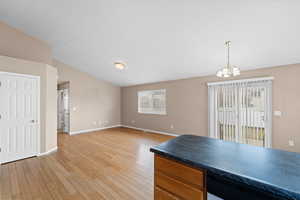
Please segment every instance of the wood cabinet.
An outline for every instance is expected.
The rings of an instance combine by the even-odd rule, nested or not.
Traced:
[[[154,191],[155,198],[154,196],[155,200],[180,200],[179,198],[168,192],[159,187],[155,187],[155,193]]]
[[[205,176],[205,171],[193,168],[161,156],[155,154],[155,174],[154,178],[155,182],[155,189],[154,187],[155,192],[154,199],[157,200],[207,200],[207,196]]]

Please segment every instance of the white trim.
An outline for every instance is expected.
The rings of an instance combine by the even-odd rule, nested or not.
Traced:
[[[46,152],[40,153],[36,156],[44,156],[52,153],[57,151],[58,149],[57,145],[56,147],[53,148]]]
[[[252,78],[248,79],[232,80],[227,81],[215,82],[211,82],[207,83],[208,86],[217,85],[227,84],[238,83],[250,82],[265,81],[270,80],[274,80],[274,77],[262,77],[260,78]]]
[[[273,84],[269,84],[269,87],[266,91],[270,92],[267,95],[268,99],[267,100],[267,107],[266,105],[267,112],[266,110],[267,114],[266,116],[268,116],[266,120],[267,127],[266,128],[266,144],[265,146],[269,148],[272,148],[273,142],[272,143],[273,135],[272,129],[273,123],[273,92],[272,94],[273,88]]]
[[[149,129],[140,128],[131,126],[123,125],[120,126],[123,127],[133,129],[142,131],[151,133],[155,133],[165,135],[174,136],[176,137],[180,135],[172,133],[171,133],[160,131],[153,130]]]
[[[37,126],[38,132],[37,141],[38,139],[37,146],[37,156],[40,152],[41,154],[41,124],[40,126],[41,122],[41,108],[40,104],[41,106],[40,100],[41,102],[41,91],[40,87],[41,85],[40,78],[41,77],[37,76],[37,80],[38,84],[37,89],[37,102],[38,106],[37,115]]]
[[[17,76],[20,77],[33,78],[34,79],[38,77],[39,78],[41,77],[39,76],[33,75],[23,74],[8,72],[0,71],[0,74],[3,75]]]
[[[113,128],[120,127],[123,125],[115,125],[111,126],[105,127],[90,129],[75,131],[73,131],[69,132],[69,135],[73,135],[85,133],[89,133],[91,132],[103,130]]]

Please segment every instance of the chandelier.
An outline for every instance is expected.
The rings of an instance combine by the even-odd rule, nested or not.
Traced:
[[[221,69],[217,71],[216,76],[219,77],[226,78],[234,76],[236,76],[240,75],[240,69],[238,67],[234,66],[233,67],[230,63],[230,46],[231,42],[230,41],[226,41],[225,44],[227,48],[227,65]]]

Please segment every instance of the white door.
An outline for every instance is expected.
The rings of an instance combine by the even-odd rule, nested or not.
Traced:
[[[31,76],[0,72],[0,144],[1,150],[0,159],[0,163],[5,163],[38,155],[39,125],[39,93],[40,81],[39,77]]]

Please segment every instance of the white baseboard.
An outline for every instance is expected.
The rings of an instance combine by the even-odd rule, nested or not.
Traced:
[[[90,129],[75,131],[70,132],[69,134],[72,135],[87,133],[97,131],[103,130],[111,128],[121,127],[123,125],[115,125],[111,126],[98,128]]]
[[[131,126],[123,125],[121,125],[122,127],[129,128],[142,131],[147,132],[160,134],[165,135],[174,136],[176,137],[180,135],[172,133],[171,133],[160,131],[153,130],[149,129],[140,128]]]
[[[58,147],[57,146],[53,148],[46,152],[40,153],[39,152],[38,156],[42,156],[47,155],[49,154],[57,151]]]

